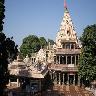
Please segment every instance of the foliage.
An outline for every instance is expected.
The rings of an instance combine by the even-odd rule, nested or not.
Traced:
[[[3,26],[3,22],[4,24],[3,20],[5,16],[4,13],[5,9],[4,2],[6,0],[0,0],[0,96],[3,96],[4,94],[4,90],[6,86],[7,82],[8,84],[9,78],[8,65],[10,61],[14,60],[14,58],[16,58],[18,52],[17,47],[18,46],[14,44],[16,43],[11,39],[13,38],[6,38],[5,34],[3,32],[2,34]]]
[[[39,39],[40,41],[40,45],[43,47],[47,45],[47,42],[45,38],[44,37],[40,37]]]
[[[3,22],[4,24],[3,20],[5,16],[4,13],[5,9],[4,2],[6,0],[0,0],[0,33],[3,29]]]
[[[96,24],[90,26],[88,26],[85,28],[81,38],[80,38],[82,45],[81,53],[80,58],[80,59],[79,74],[82,79],[83,77],[83,80],[89,80],[90,81],[96,79]]]
[[[48,39],[48,44],[50,42],[51,45],[54,45],[55,42],[51,39]]]
[[[25,56],[28,54],[31,55],[29,54],[34,53],[38,51],[39,51],[40,47],[41,47],[40,42],[38,37],[34,35],[29,35],[29,36],[24,38],[23,41],[22,45],[20,47],[20,51],[24,57]]]
[[[9,77],[8,68],[8,64],[10,60],[14,60],[14,58],[16,58],[18,52],[17,48],[17,44],[16,46],[14,40],[13,42],[11,38],[6,38],[5,34],[0,32],[0,96],[2,94],[4,90],[3,90],[6,86],[6,85],[8,82]]]

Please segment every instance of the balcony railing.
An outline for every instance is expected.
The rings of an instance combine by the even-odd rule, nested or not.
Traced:
[[[56,71],[54,70],[59,71],[71,72],[69,71],[74,72],[74,71],[77,72],[78,71],[78,67],[77,66],[71,67],[67,66],[69,65],[56,64],[51,64],[49,68],[49,70],[53,70]]]
[[[56,54],[80,54],[80,49],[57,49],[56,52]]]

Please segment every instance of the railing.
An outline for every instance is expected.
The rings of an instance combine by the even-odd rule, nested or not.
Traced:
[[[80,49],[57,49],[56,52],[56,54],[62,53],[69,54],[80,54]]]
[[[53,70],[64,71],[78,71],[78,67],[77,66],[71,67],[70,67],[67,65],[55,64],[51,64],[49,68],[49,70]]]

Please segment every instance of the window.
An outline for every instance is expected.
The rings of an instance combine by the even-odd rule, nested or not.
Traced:
[[[70,36],[70,31],[67,31],[68,36]]]
[[[70,49],[70,44],[66,44],[66,49]]]
[[[72,43],[71,48],[72,49],[74,49],[74,45]]]

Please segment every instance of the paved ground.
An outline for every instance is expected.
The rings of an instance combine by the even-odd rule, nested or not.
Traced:
[[[73,85],[69,86],[68,85],[66,86],[62,86],[56,85],[52,88],[54,89],[49,90],[48,89],[46,93],[44,92],[42,96],[95,96],[90,92],[88,91],[83,88],[81,88],[78,86],[71,86]]]
[[[94,96],[92,93],[86,90],[85,89],[78,86],[77,86],[70,85],[72,86],[65,85],[67,86],[63,85],[59,86],[61,85],[56,85],[54,86],[45,92],[42,92],[42,95],[41,93],[36,95],[29,94],[25,95],[25,94],[27,94],[23,92],[23,94],[23,95],[22,95],[21,92],[18,94],[17,94],[20,90],[21,89],[17,88],[18,89],[16,93],[17,95],[13,95],[16,96],[23,96],[24,95],[24,96]],[[17,90],[13,88],[12,90],[16,90],[15,91]],[[19,90],[19,91],[18,92],[18,90]],[[10,96],[10,95],[9,94],[9,96]]]

